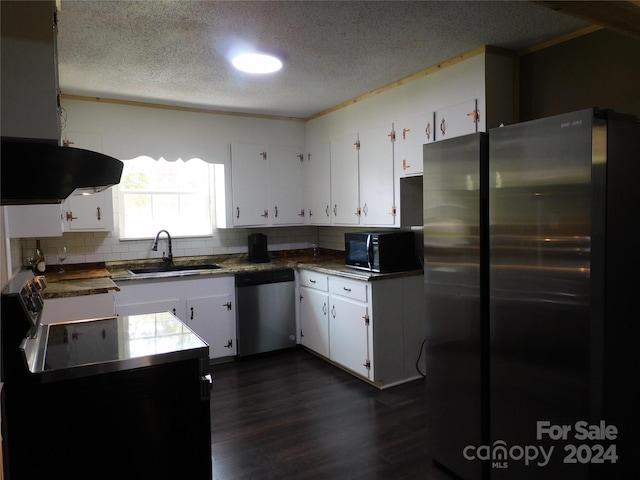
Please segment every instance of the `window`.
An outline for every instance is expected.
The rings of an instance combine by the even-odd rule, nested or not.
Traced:
[[[125,160],[121,181],[119,186],[120,198],[120,237],[125,239],[148,238],[154,236],[160,229],[166,229],[174,236],[204,236],[212,234],[213,190],[213,165],[199,159],[181,160],[170,162],[163,159],[156,160],[146,155],[130,160]]]

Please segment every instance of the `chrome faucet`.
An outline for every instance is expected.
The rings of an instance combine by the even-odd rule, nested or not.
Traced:
[[[172,248],[172,243],[170,233],[166,230],[160,230],[157,234],[154,241],[152,248],[153,252],[158,250],[158,243],[159,237],[162,232],[166,233],[167,237],[168,247],[168,255],[165,256],[165,252],[163,250],[163,261],[166,262],[171,263],[173,259]]]

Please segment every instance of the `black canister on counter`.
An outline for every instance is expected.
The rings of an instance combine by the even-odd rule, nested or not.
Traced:
[[[248,258],[250,262],[260,263],[264,263],[269,262],[269,257],[267,249],[267,236],[263,234],[259,233],[253,233],[248,236]]]

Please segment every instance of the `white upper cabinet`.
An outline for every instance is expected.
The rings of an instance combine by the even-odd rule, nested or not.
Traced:
[[[268,152],[268,177],[269,211],[268,224],[273,225],[294,225],[303,224],[305,215],[302,195],[304,156],[300,147],[294,146],[271,146]]]
[[[62,205],[62,218],[64,231],[112,231],[114,226],[113,209],[113,199],[112,188],[89,195],[69,196]],[[66,137],[71,147],[103,153],[102,135],[97,133],[75,132],[67,132]]]
[[[361,225],[378,226],[394,226],[396,216],[394,194],[393,136],[393,126],[389,124],[361,131],[359,135],[360,142],[359,159],[360,208],[361,210],[360,221]]]
[[[332,225],[358,225],[360,221],[358,157],[359,140],[356,132],[336,138],[331,141],[330,153],[331,159],[331,205]]]
[[[7,231],[9,238],[59,237],[62,237],[63,227],[61,219],[61,205],[57,204],[48,204],[46,205],[12,205],[4,207],[6,212]]]
[[[304,214],[302,198],[302,180],[303,158],[302,148],[295,146],[271,146],[255,144],[231,144],[231,170],[233,221],[233,226],[262,226],[303,224]]]
[[[396,170],[398,176],[402,177],[422,174],[423,170],[423,145],[434,141],[434,114],[431,112],[403,119],[395,123],[394,161]]]
[[[231,144],[231,166],[233,209],[233,226],[263,226],[267,224],[268,213],[267,202],[267,175],[268,171],[267,156],[267,145],[245,144]]]
[[[331,203],[330,186],[331,182],[330,171],[330,146],[329,142],[323,142],[309,147],[307,157],[305,158],[303,176],[303,188],[305,204],[306,223],[313,225],[329,225],[331,222]]]
[[[480,115],[484,113],[479,111],[477,99],[473,99],[457,104],[439,109],[435,112],[436,134],[436,140],[442,140],[456,137],[472,133],[479,131],[478,127],[480,120]]]
[[[395,221],[393,146],[393,125],[387,124],[340,137],[331,141],[330,151],[331,205],[330,212],[332,225],[394,226]]]
[[[86,196],[71,196],[64,202],[63,209],[64,207],[63,225],[65,231],[113,231],[113,210],[111,189],[102,192]]]

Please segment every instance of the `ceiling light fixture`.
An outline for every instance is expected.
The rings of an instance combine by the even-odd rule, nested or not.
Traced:
[[[282,61],[275,57],[270,55],[257,53],[248,53],[237,56],[231,61],[235,68],[244,72],[263,74],[276,72],[282,68]]]

